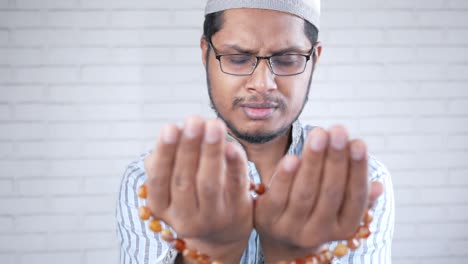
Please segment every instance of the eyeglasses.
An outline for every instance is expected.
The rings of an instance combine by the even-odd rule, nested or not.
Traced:
[[[210,40],[209,44],[212,48],[215,54],[215,58],[219,61],[220,65],[221,71],[227,74],[238,76],[247,76],[252,74],[255,70],[259,63],[259,60],[263,59],[267,60],[269,68],[274,75],[281,76],[291,76],[300,74],[304,72],[306,67],[307,63],[315,53],[315,45],[310,51],[308,55],[300,54],[282,54],[270,56],[257,56],[250,54],[219,54]]]

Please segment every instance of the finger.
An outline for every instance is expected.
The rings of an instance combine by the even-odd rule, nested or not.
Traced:
[[[219,120],[208,120],[206,124],[206,129],[203,141],[199,168],[197,172],[197,183],[198,197],[201,215],[211,217],[215,211],[220,209],[219,205],[223,203],[220,201],[222,188],[224,179],[225,164],[224,145],[224,136],[226,129],[223,123]]]
[[[315,205],[319,192],[326,146],[328,145],[328,136],[327,132],[320,128],[314,128],[309,134],[307,142],[304,147],[303,150],[301,165],[295,178],[289,199],[288,206],[284,214],[300,223],[301,221],[305,222],[309,216]]]
[[[366,146],[362,140],[353,140],[350,145],[350,152],[351,156],[350,165],[350,170],[348,182],[345,195],[345,200],[339,218],[339,224],[348,235],[353,233],[359,225],[367,205],[369,197],[368,195],[367,154]]]
[[[248,191],[249,187],[249,182],[246,158],[240,147],[235,144],[237,143],[227,142],[225,151],[226,161],[225,196],[225,204],[226,208],[236,208],[240,204],[248,199],[250,199],[250,195]]]
[[[257,209],[260,213],[255,215],[262,223],[267,222],[271,224],[274,224],[281,221],[281,217],[284,213],[288,205],[288,199],[294,178],[298,170],[301,163],[300,159],[296,156],[292,155],[286,155],[280,162],[278,167],[271,180],[271,182],[266,193],[258,198],[257,205]]]
[[[200,148],[204,127],[204,121],[198,117],[190,117],[186,122],[184,126],[179,146],[177,151],[171,187],[172,198],[171,203],[176,210],[173,211],[175,217],[183,217],[180,219],[187,219],[193,216],[197,210],[198,205],[197,201],[195,181],[198,165],[200,152]]]
[[[146,173],[148,177],[147,181],[148,193],[147,198],[148,204],[153,214],[157,216],[162,216],[164,211],[169,207],[171,197],[170,192],[171,180],[177,147],[180,136],[180,129],[174,125],[168,125],[162,129],[162,132],[156,144],[156,146],[153,152],[145,158],[144,163]]]
[[[383,183],[376,181],[375,182],[371,182],[370,186],[369,195],[369,206],[370,208],[378,197],[383,194],[384,190],[384,186]]]
[[[317,206],[313,213],[320,216],[320,220],[329,223],[335,222],[342,204],[348,175],[348,135],[346,130],[341,126],[335,126],[330,129],[330,139],[324,164],[321,188]]]

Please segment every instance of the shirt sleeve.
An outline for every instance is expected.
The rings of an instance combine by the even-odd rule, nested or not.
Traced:
[[[141,220],[138,215],[138,208],[146,203],[145,201],[139,198],[136,193],[137,188],[146,181],[146,175],[144,170],[143,161],[139,160],[129,165],[126,170],[121,181],[117,203],[116,214],[116,222],[117,234],[120,245],[120,264],[162,264],[174,263],[178,252],[171,248],[169,244],[161,239],[159,235],[148,229],[147,224]]]
[[[333,262],[335,264],[346,264],[350,263],[355,264],[369,264],[373,263],[386,264],[391,264],[391,245],[393,237],[394,225],[394,196],[392,182],[390,174],[383,164],[370,156],[369,161],[369,176],[371,182],[378,181],[383,183],[384,187],[384,192],[376,201],[372,209],[374,210],[373,219],[370,226],[371,234],[366,240],[362,240],[362,245],[357,249],[351,252],[347,255]]]

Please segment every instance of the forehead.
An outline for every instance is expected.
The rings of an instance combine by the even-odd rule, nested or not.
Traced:
[[[304,20],[291,14],[272,10],[243,8],[241,9],[234,9],[225,11],[223,17],[223,27],[213,36],[213,40],[225,43],[241,45],[249,48],[268,49],[286,48],[289,46],[302,46],[305,48],[310,47],[310,42],[304,32]]]

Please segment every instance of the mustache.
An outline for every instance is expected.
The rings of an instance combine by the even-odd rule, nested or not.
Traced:
[[[237,97],[233,100],[232,107],[233,109],[247,105],[247,106],[259,108],[275,108],[284,109],[286,108],[286,104],[284,100],[278,97],[273,96],[266,94],[263,94],[259,95],[254,95],[247,97]]]

